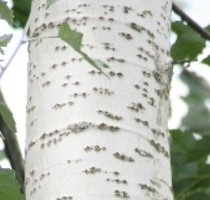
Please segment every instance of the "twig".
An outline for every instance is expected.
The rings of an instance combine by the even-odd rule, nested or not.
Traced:
[[[182,18],[182,20],[186,21],[191,28],[192,28],[197,32],[204,38],[208,40],[210,40],[210,32],[203,28],[191,18],[176,5],[173,2],[172,7],[173,11],[177,14]]]
[[[23,43],[32,42],[37,40],[46,39],[50,39],[59,38],[59,36],[42,36],[44,37],[40,37],[30,38],[22,41]]]
[[[24,42],[23,43],[24,34],[23,32],[21,39],[15,49],[8,61],[4,67],[1,67],[0,78],[1,79],[6,70],[12,61],[19,50],[21,46]]]

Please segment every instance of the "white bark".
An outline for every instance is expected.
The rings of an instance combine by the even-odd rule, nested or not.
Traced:
[[[26,192],[27,200],[62,200],[66,199],[83,200],[111,200],[118,199],[169,200],[173,199],[171,188],[171,175],[169,155],[169,147],[167,127],[168,111],[168,94],[171,71],[169,52],[170,46],[169,42],[171,1],[165,0],[59,0],[49,7],[46,6],[46,2],[42,0],[33,0],[30,28],[31,37],[44,38],[32,40],[29,47],[30,59],[28,72],[27,138],[26,161]],[[65,21],[69,22],[70,26],[83,34],[83,46],[82,50],[94,59],[99,59],[108,64],[110,68],[102,70],[108,75],[109,79],[87,63],[85,59],[59,38],[49,38],[58,35],[58,25]]]

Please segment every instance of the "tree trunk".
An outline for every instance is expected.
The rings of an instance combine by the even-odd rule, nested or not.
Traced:
[[[165,200],[172,200],[169,146],[167,126],[168,114],[168,95],[172,68],[169,53],[170,18],[171,4],[170,0],[71,0],[59,0],[51,5],[42,0],[34,0],[30,20],[30,35],[32,39],[29,46],[28,87],[26,161],[26,192],[27,200],[108,200],[120,199]],[[110,67],[103,70],[104,74],[89,64],[86,59],[58,37],[59,26],[64,22],[68,22],[71,28],[83,34],[82,49],[90,58],[101,60]]]

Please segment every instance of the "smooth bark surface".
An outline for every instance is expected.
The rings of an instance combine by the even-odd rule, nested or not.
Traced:
[[[62,200],[66,199],[85,200],[108,200],[120,199],[169,200],[173,199],[171,188],[171,174],[167,125],[168,115],[168,95],[172,68],[169,54],[170,46],[169,42],[171,2],[167,0],[76,0],[59,0],[49,6],[42,0],[33,0],[30,28],[30,36],[37,39],[31,41],[29,47],[30,59],[28,69],[27,142],[26,157],[26,192],[27,200]],[[70,46],[59,38],[51,38],[58,35],[59,27],[63,22],[68,22],[71,28],[75,29],[83,34],[82,51],[93,59],[99,59],[108,65],[109,69],[103,69],[109,78],[92,66]]]

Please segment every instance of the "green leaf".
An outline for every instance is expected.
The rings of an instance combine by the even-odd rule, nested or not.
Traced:
[[[175,196],[175,200],[189,200],[193,199],[197,200],[196,197],[200,196],[202,200],[202,197],[206,197],[203,199],[210,199],[210,190],[209,192],[210,184],[210,165],[206,163],[206,158],[198,158],[199,152],[194,152],[200,150],[204,144],[206,148],[203,148],[202,151],[201,156],[208,154],[209,150],[207,148],[207,144],[209,144],[209,138],[205,145],[201,140],[196,139],[193,133],[187,132],[183,132],[179,130],[171,130],[171,161],[172,165],[173,183],[173,187]],[[194,160],[189,160],[189,156],[193,157],[192,153],[196,153],[195,157],[198,157]],[[204,141],[208,138],[203,138]],[[206,194],[203,196],[200,194]]]
[[[194,144],[194,147],[188,152],[187,153],[187,162],[193,162],[198,161],[203,158],[206,159],[207,159],[208,155],[210,154],[210,150],[209,146],[210,142],[210,136],[203,136],[199,141],[198,139],[195,146]],[[210,175],[210,171],[209,169],[209,173]]]
[[[6,3],[7,2],[1,1],[0,2],[0,19],[6,20],[11,26],[13,22],[13,14],[11,9],[9,9]]]
[[[2,36],[0,36],[0,53],[3,54],[4,54],[4,52],[2,48],[2,47],[6,47],[8,43],[9,43],[12,38],[12,34],[6,34]]]
[[[14,5],[12,9],[14,14],[14,26],[16,27],[20,27],[24,28],[29,16],[30,12],[31,4],[32,0],[13,0],[13,3]]]
[[[91,65],[97,69],[101,71],[102,71],[101,67],[109,68],[108,67],[108,65],[99,60],[95,60],[89,57],[86,53],[81,50],[82,45],[82,41],[83,35],[82,33],[75,31],[77,30],[72,30],[70,26],[69,26],[67,22],[64,22],[61,26],[59,30],[59,37],[64,41],[70,45],[73,49],[81,55],[82,55],[85,60]],[[106,73],[105,75],[107,76]]]
[[[183,82],[186,83],[189,89],[189,94],[185,97],[181,98],[187,103],[189,110],[187,114],[182,120],[182,126],[192,131],[199,132],[207,130],[210,130],[210,113],[207,106],[206,105],[206,100],[210,98],[210,86],[203,78],[199,76],[195,73],[185,70],[184,69],[180,77]]]
[[[0,46],[3,47],[4,47],[8,44],[12,37],[12,34],[6,34],[2,36],[0,36]]]
[[[194,191],[192,194],[188,194],[185,198],[184,200],[209,200],[210,198],[210,194],[203,191],[202,192],[200,191],[196,191],[198,192]]]
[[[179,130],[174,130],[169,132],[171,132],[171,159],[173,175],[173,182],[176,183],[177,183],[184,178],[182,177],[187,177],[191,176],[197,172],[198,171],[198,167],[196,163],[188,163],[186,162],[189,150],[196,144],[196,141],[192,133],[189,133],[183,132]]]
[[[97,69],[101,71],[101,69],[97,64],[95,61],[96,60],[91,59],[88,55],[81,51],[80,52],[80,53],[83,57],[89,64],[93,66]]]
[[[82,40],[83,36],[82,33],[75,31],[77,30],[72,30],[70,26],[66,22],[62,24],[59,31],[59,37],[70,45],[72,48],[78,52],[82,51],[81,50]]]
[[[4,169],[0,168],[0,199],[3,200],[24,200],[24,196],[20,193],[20,188],[16,179],[15,178],[15,174],[13,170],[9,169]]]
[[[208,56],[201,61],[201,62],[210,66],[210,55],[208,55]]]
[[[187,25],[180,21],[172,23],[172,30],[177,34],[177,38],[176,42],[172,45],[171,53],[174,61],[193,60],[195,60],[197,57],[202,51],[205,46],[205,40],[197,33]]]
[[[201,62],[210,66],[210,55],[208,55],[208,56],[201,61]],[[205,26],[205,30],[207,30],[210,34],[210,26],[209,24],[206,28]]]
[[[5,151],[4,150],[0,150],[0,161],[4,159],[5,157],[6,159]]]
[[[49,6],[55,3],[57,0],[47,0],[47,5]]]
[[[197,170],[197,166],[193,164],[190,164],[186,162],[187,160],[188,152],[194,147],[196,143],[196,139],[194,138],[193,134],[188,132],[188,133],[180,131],[181,130],[174,130],[169,132],[171,132],[171,147],[172,165],[174,178],[179,179],[179,176],[182,175],[189,175],[195,173]]]
[[[206,30],[210,32],[210,25],[209,25],[205,27]]]
[[[109,66],[105,63],[98,59],[93,61],[96,63],[97,67],[98,66],[101,68],[109,68]]]
[[[11,112],[5,103],[1,102],[0,103],[0,113],[4,121],[10,130],[14,133],[16,132],[16,127],[15,122],[13,116]]]
[[[188,197],[198,192],[205,193],[208,189],[210,186],[210,181],[209,174],[206,175],[208,176],[202,176],[198,174],[193,177],[193,176],[189,178],[185,178],[182,180],[178,182],[179,183],[175,185],[177,186],[174,186],[175,195],[175,199],[186,200],[191,198]],[[210,197],[209,193],[208,196]],[[202,197],[201,199],[203,200]],[[208,167],[210,167],[209,165]]]

